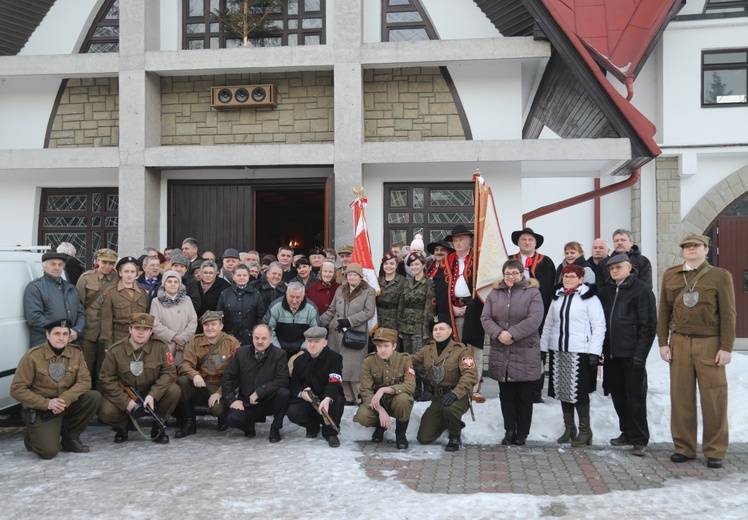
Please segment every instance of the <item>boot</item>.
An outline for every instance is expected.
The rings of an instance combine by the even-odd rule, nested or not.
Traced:
[[[114,438],[114,442],[117,443],[122,443],[128,441],[129,431],[127,427],[125,427],[125,428],[117,430],[116,429],[116,434]]]
[[[90,452],[90,448],[86,445],[82,444],[79,438],[72,439],[70,438],[63,438],[61,443],[62,447],[62,451],[77,453],[86,453]]]
[[[575,422],[573,413],[564,413],[563,416],[565,428],[564,432],[561,437],[557,438],[557,443],[566,443],[577,437],[577,430]]]
[[[281,438],[280,430],[277,428],[273,426],[271,426],[269,437],[269,442],[271,443],[275,443],[280,442]]]
[[[415,390],[413,395],[414,401],[419,402],[420,402],[422,397],[423,391],[423,381],[420,377],[416,376],[415,386]]]
[[[396,421],[396,433],[395,431],[396,439],[396,448],[399,450],[408,449],[409,445],[406,436],[406,432],[408,427],[409,421]]]
[[[184,420],[182,427],[175,433],[175,438],[179,439],[196,433],[196,419],[194,403],[192,400],[188,400],[180,402],[180,406]]]
[[[371,438],[372,442],[377,443],[381,443],[383,440],[385,430],[386,429],[377,424]]]
[[[426,402],[431,401],[432,397],[432,389],[430,381],[427,379],[421,379],[422,387],[422,392],[420,398],[416,401],[421,402]]]
[[[159,424],[154,422],[151,431],[151,440],[156,443],[161,444],[165,444],[169,443],[169,436],[165,432],[160,426]]]
[[[593,433],[592,433],[590,425],[590,417],[580,418],[579,435],[572,441],[571,446],[576,447],[583,446],[592,444]]]
[[[514,430],[505,430],[505,435],[501,442],[502,445],[508,445],[512,444],[516,437],[516,431]]]
[[[461,445],[461,435],[454,435],[450,434],[448,443],[445,448],[445,451],[449,451],[451,452],[458,451]]]
[[[217,431],[222,432],[224,432],[228,429],[228,425],[226,421],[225,417],[219,417],[218,420],[217,427]]]

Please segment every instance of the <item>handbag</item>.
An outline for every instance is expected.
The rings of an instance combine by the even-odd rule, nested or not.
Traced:
[[[342,342],[342,346],[355,350],[364,350],[368,345],[368,333],[364,331],[357,331],[349,328],[344,331]],[[347,319],[347,301],[344,306],[344,315]]]

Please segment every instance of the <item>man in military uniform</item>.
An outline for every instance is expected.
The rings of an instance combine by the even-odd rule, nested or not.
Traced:
[[[178,368],[179,378],[177,382],[182,392],[180,404],[185,420],[183,427],[175,433],[175,438],[181,438],[196,433],[195,401],[208,406],[213,416],[218,418],[218,431],[225,431],[227,427],[224,402],[222,398],[222,375],[234,353],[240,346],[238,340],[232,336],[223,332],[223,311],[206,311],[200,319],[204,333],[195,335],[190,341],[184,352],[184,359]]]
[[[341,267],[337,268],[335,272],[335,279],[337,283],[342,284],[346,283],[346,271],[348,266],[351,262],[352,254],[353,250],[353,246],[349,245],[342,245],[337,251],[338,256],[340,261]]]
[[[397,331],[385,328],[377,328],[372,339],[376,346],[376,352],[368,354],[364,361],[361,383],[361,395],[363,402],[353,420],[365,427],[375,427],[371,442],[379,443],[383,441],[384,431],[392,427],[391,414],[396,418],[395,436],[397,449],[408,449],[406,433],[414,401],[413,394],[415,387],[415,373],[408,354],[397,352]]]
[[[173,358],[166,343],[152,335],[154,322],[154,315],[139,313],[130,316],[129,337],[115,343],[107,352],[99,377],[99,386],[103,396],[98,412],[99,419],[104,423],[116,428],[115,443],[121,443],[128,440],[128,416],[138,405],[119,385],[120,381],[126,386],[135,388],[143,398],[145,407],[155,410],[164,421],[168,421],[179,402],[181,392],[179,387],[175,382],[177,376]],[[151,431],[151,440],[164,445],[169,442],[169,437],[155,421]]]
[[[735,290],[731,274],[724,269],[711,266],[707,261],[709,237],[690,233],[679,243],[686,263],[667,269],[662,279],[657,327],[661,358],[670,364],[671,414],[671,429],[675,450],[670,460],[679,463],[694,459],[697,454],[697,423],[696,386],[700,397],[703,420],[702,452],[707,458],[707,467],[721,468],[728,448],[729,436],[727,413],[728,391],[725,366],[730,363],[736,332]]]
[[[329,447],[340,447],[340,442],[338,436],[340,424],[345,405],[345,399],[342,384],[342,356],[327,347],[327,329],[323,327],[311,327],[304,332],[307,349],[294,359],[290,385],[292,399],[288,407],[287,414],[290,421],[305,428],[307,438],[316,438],[322,428],[322,436],[327,440]],[[334,424],[330,424],[324,416],[321,410],[327,411]],[[315,401],[315,395],[320,401]]]
[[[86,453],[90,451],[89,447],[82,444],[79,437],[98,408],[101,398],[99,392],[91,389],[91,378],[85,362],[83,353],[79,347],[69,344],[71,323],[64,319],[51,322],[45,325],[47,341],[29,350],[20,361],[10,387],[10,395],[22,404],[24,420],[27,426],[24,442],[26,449],[35,453],[43,459],[50,459],[56,456],[60,450],[78,453]]]
[[[120,277],[114,269],[117,259],[117,253],[110,249],[98,249],[97,254],[97,261],[98,267],[94,270],[87,271],[80,276],[76,285],[86,316],[86,324],[82,336],[82,346],[87,366],[91,367],[92,386],[95,387],[97,378],[105,355],[105,345],[99,338],[101,331],[101,308],[107,291],[116,287]]]
[[[290,397],[290,392],[288,388],[289,373],[286,355],[284,350],[272,346],[272,333],[268,325],[258,323],[252,331],[252,344],[238,349],[223,372],[222,383],[222,393],[228,409],[226,420],[229,426],[241,429],[248,438],[256,437],[255,424],[258,421],[264,422],[267,416],[273,416],[268,442],[276,443],[281,440],[280,432]],[[238,397],[233,391],[238,387]]]
[[[461,430],[466,426],[461,418],[470,408],[469,392],[479,379],[475,361],[466,345],[453,341],[452,337],[451,316],[440,314],[434,318],[432,332],[433,340],[428,343],[418,352],[411,357],[414,367],[423,366],[427,371],[432,388],[432,402],[422,417],[417,439],[420,444],[429,444],[437,440],[446,428],[449,432],[449,439],[445,451],[457,451],[461,445]]]

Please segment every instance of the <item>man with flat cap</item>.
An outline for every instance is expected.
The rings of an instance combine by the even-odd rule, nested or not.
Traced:
[[[342,384],[342,373],[343,363],[342,356],[327,347],[327,329],[323,327],[311,327],[304,332],[307,348],[303,353],[294,359],[290,383],[291,399],[287,412],[290,421],[305,428],[307,438],[316,438],[322,429],[322,436],[327,440],[329,447],[340,447],[338,435],[345,404],[345,399]],[[328,413],[334,424],[330,424],[323,414],[322,409]]]
[[[512,242],[519,247],[519,252],[509,256],[509,259],[518,259],[524,267],[524,274],[526,279],[533,278],[538,281],[544,308],[544,314],[538,331],[542,334],[545,318],[553,298],[555,285],[556,268],[552,259],[538,252],[544,241],[543,236],[526,227],[511,234]],[[542,394],[545,377],[544,370],[541,370],[541,376],[536,383],[532,400],[536,403],[543,403]],[[542,366],[545,366],[547,353],[541,352],[541,358]]]
[[[670,364],[671,416],[671,431],[675,448],[670,461],[680,463],[694,459],[697,454],[697,422],[696,389],[698,385],[703,421],[702,453],[707,457],[707,467],[721,468],[728,448],[729,434],[727,413],[728,391],[725,366],[730,363],[735,337],[736,316],[735,293],[732,276],[727,270],[708,265],[709,237],[697,234],[689,234],[679,243],[686,263],[669,268],[662,277],[657,329],[661,358]]]
[[[455,251],[445,257],[433,279],[437,303],[437,312],[441,315],[449,316],[451,320],[450,326],[454,340],[468,346],[478,371],[479,379],[472,391],[472,399],[479,403],[485,402],[485,398],[480,393],[480,378],[483,367],[483,355],[484,333],[480,318],[483,306],[482,302],[473,296],[473,283],[475,264],[474,251],[471,246],[473,235],[464,224],[457,224],[450,235],[443,239],[452,242]]]
[[[98,374],[97,369],[102,365],[105,354],[105,347],[104,342],[100,341],[102,304],[107,292],[115,287],[120,279],[114,268],[117,260],[117,253],[110,249],[105,248],[97,250],[97,269],[87,271],[80,276],[76,285],[86,316],[86,324],[82,336],[82,347],[86,362],[91,369],[92,386],[95,388]]]
[[[632,455],[644,456],[649,437],[646,402],[648,386],[647,382],[646,361],[655,337],[657,313],[654,295],[646,283],[637,278],[627,254],[616,254],[608,259],[607,266],[609,277],[599,296],[605,312],[606,332],[603,347],[604,360],[603,384],[606,394],[610,392],[619,421],[620,436],[609,441],[614,446],[632,445]]]
[[[186,347],[183,360],[178,368],[179,377],[177,381],[182,393],[180,403],[185,421],[181,429],[176,432],[175,437],[182,438],[196,433],[196,424],[195,403],[207,405],[212,415],[218,418],[218,431],[225,431],[227,427],[225,416],[225,403],[222,397],[222,375],[240,344],[236,338],[223,332],[223,313],[219,311],[206,311],[200,319],[204,333],[195,335]]]
[[[222,268],[219,277],[230,283],[233,283],[233,270],[240,262],[240,253],[234,248],[229,248],[224,251],[222,258]]]
[[[45,324],[47,342],[30,349],[20,360],[10,387],[10,395],[22,404],[24,422],[27,426],[24,442],[26,449],[44,459],[52,459],[62,450],[77,453],[86,453],[91,450],[80,442],[80,436],[99,406],[101,395],[91,388],[91,378],[81,349],[69,343],[70,321],[63,319]]]
[[[430,444],[437,440],[446,428],[449,433],[449,439],[444,451],[457,451],[461,445],[461,431],[466,425],[460,418],[470,409],[469,393],[480,377],[474,359],[467,345],[454,341],[451,325],[453,319],[448,315],[441,314],[433,318],[432,333],[433,339],[411,358],[414,367],[423,366],[427,373],[432,387],[432,402],[422,417],[417,437],[419,444]]]
[[[30,332],[30,346],[40,345],[46,341],[46,324],[56,320],[63,319],[67,321],[70,330],[69,341],[74,344],[82,334],[86,321],[86,314],[75,286],[62,277],[67,257],[64,253],[48,252],[42,255],[42,264],[44,275],[30,282],[25,289],[23,302],[26,322]]]
[[[254,326],[252,333],[252,344],[244,346],[235,351],[234,355],[223,372],[222,381],[222,392],[227,410],[227,425],[244,431],[245,437],[252,438],[256,437],[255,422],[265,422],[267,416],[273,416],[269,436],[269,442],[276,443],[282,439],[280,434],[290,397],[290,392],[288,388],[289,372],[285,351],[272,345],[272,332],[268,325],[260,323]]]
[[[166,423],[179,403],[181,392],[179,386],[175,383],[177,375],[173,357],[164,341],[153,336],[154,316],[150,314],[138,313],[131,315],[129,323],[129,336],[113,344],[107,352],[99,377],[99,387],[103,397],[98,412],[99,419],[116,430],[114,443],[122,443],[128,441],[128,418],[137,424],[137,419],[129,414],[136,408],[137,404],[120,386],[119,381],[129,387],[135,387],[147,406],[154,410]],[[154,420],[150,437],[153,442],[164,444],[169,443],[169,437]]]
[[[414,401],[413,396],[415,389],[415,373],[408,353],[397,352],[398,331],[386,328],[378,328],[371,337],[376,347],[376,352],[368,354],[364,361],[361,383],[361,392],[362,402],[353,420],[365,427],[375,427],[371,442],[379,443],[383,441],[385,431],[393,426],[391,416],[395,416],[395,436],[397,449],[408,449],[406,434]]]

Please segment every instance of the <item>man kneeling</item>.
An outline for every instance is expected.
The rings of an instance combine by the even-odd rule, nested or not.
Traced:
[[[366,427],[374,426],[375,430],[372,436],[372,442],[378,443],[383,441],[384,431],[392,427],[391,414],[396,418],[396,449],[408,449],[406,433],[414,401],[413,396],[415,389],[415,373],[408,353],[396,352],[398,335],[395,330],[384,328],[377,328],[372,339],[377,349],[376,353],[369,353],[364,361],[360,390],[363,402],[353,420]]]

